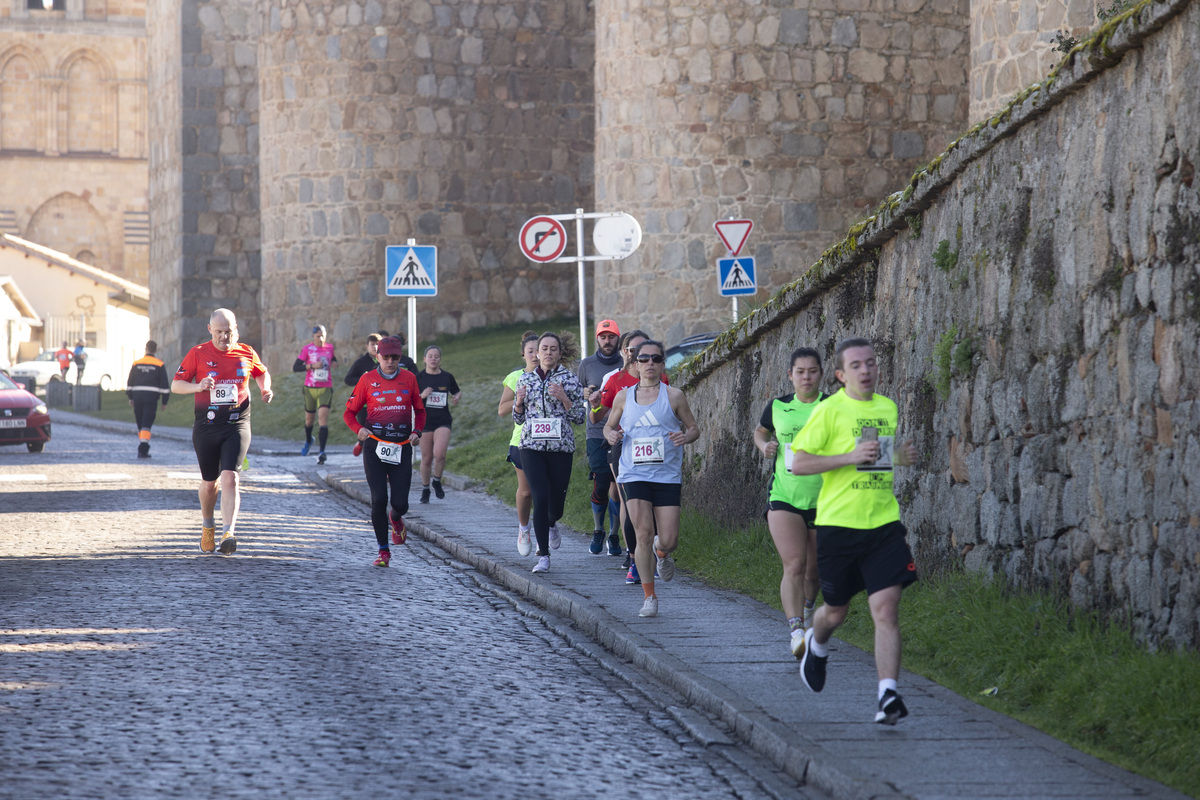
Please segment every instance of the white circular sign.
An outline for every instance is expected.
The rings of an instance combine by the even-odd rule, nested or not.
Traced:
[[[622,258],[629,256],[639,247],[642,237],[642,229],[636,219],[628,214],[623,213],[617,216],[597,218],[593,231],[593,243],[596,250],[600,255]]]
[[[519,235],[520,248],[526,257],[536,262],[545,263],[555,261],[564,251],[567,243],[566,230],[559,221],[547,216],[539,216],[530,219],[523,225]]]

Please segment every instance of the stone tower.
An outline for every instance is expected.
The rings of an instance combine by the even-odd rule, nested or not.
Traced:
[[[176,362],[188,348],[207,338],[206,325],[214,307],[229,307],[237,313],[241,339],[259,348],[262,344],[259,195],[258,76],[257,66],[258,18],[251,0],[147,0],[147,20],[149,44],[151,247],[151,336],[158,341],[160,357]]]
[[[702,0],[654,4],[623,0],[597,0],[597,106],[596,161],[598,206],[635,215],[647,231],[641,249],[627,260],[597,268],[595,313],[640,321],[669,342],[699,331],[724,329],[729,323],[730,302],[719,297],[714,260],[726,255],[711,224],[730,215],[752,219],[756,226],[742,254],[756,257],[760,302],[773,290],[797,277],[866,210],[905,184],[912,172],[963,130],[967,119],[968,13],[966,0],[836,0],[826,3],[731,4]]]
[[[322,0],[262,0],[263,29],[260,48],[264,343],[268,354],[291,357],[315,321],[327,324],[334,342],[355,343],[380,326],[395,332],[404,328],[404,300],[384,297],[384,249],[410,239],[438,247],[439,295],[418,303],[419,331],[452,333],[487,324],[537,318],[574,309],[574,271],[533,265],[520,254],[515,234],[527,216],[591,205],[593,141],[592,20],[585,0],[509,3],[351,2],[332,6]]]

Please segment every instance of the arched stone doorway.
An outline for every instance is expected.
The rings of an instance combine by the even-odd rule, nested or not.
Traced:
[[[91,204],[79,196],[64,192],[45,202],[33,215],[25,231],[24,238],[70,255],[91,253],[90,263],[104,270],[120,274],[121,270],[112,263],[108,232],[104,219]]]

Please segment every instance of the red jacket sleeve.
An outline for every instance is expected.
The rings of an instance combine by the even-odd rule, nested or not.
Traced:
[[[345,423],[356,435],[362,427],[357,420],[357,413],[364,406],[366,396],[364,388],[363,378],[360,378],[346,404],[343,414],[343,419]]]

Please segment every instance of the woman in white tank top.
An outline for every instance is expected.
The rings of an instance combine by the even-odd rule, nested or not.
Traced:
[[[625,494],[628,514],[636,531],[638,545],[634,553],[645,596],[639,617],[657,616],[658,602],[654,587],[655,562],[661,579],[668,582],[674,576],[675,566],[670,554],[678,544],[682,467],[682,446],[699,438],[699,427],[681,390],[661,383],[661,374],[664,368],[664,349],[661,343],[648,339],[641,343],[635,352],[640,378],[638,384],[618,394],[604,429],[605,438],[612,446],[624,439],[618,480]]]

